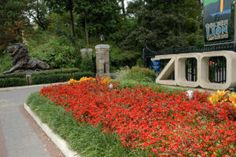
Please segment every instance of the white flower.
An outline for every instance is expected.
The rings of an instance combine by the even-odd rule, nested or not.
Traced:
[[[193,97],[193,93],[195,92],[191,90],[187,90],[189,91],[186,91],[186,96],[190,99],[194,98]]]
[[[113,88],[113,84],[111,82],[108,86],[109,89],[112,89]]]

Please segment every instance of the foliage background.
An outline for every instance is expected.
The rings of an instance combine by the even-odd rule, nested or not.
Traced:
[[[25,0],[21,1],[13,0],[2,0],[0,8],[0,17],[1,21],[0,26],[1,31],[0,34],[0,73],[9,67],[9,57],[2,53],[8,44],[19,42],[23,42],[28,46],[31,56],[41,59],[47,62],[54,68],[79,67],[92,71],[94,66],[93,61],[82,61],[79,49],[86,47],[94,48],[95,44],[106,43],[111,44],[111,64],[113,72],[123,66],[135,66],[137,59],[140,64],[142,49],[146,44],[154,50],[158,50],[172,48],[194,46],[198,46],[203,44],[202,29],[202,17],[201,12],[202,6],[199,0],[176,0],[172,1],[158,0],[154,1],[148,0],[134,0],[129,2],[126,9],[124,5],[124,0],[100,0],[96,1],[88,0],[82,0],[78,1],[70,0]],[[103,40],[101,42],[101,36],[103,36]]]

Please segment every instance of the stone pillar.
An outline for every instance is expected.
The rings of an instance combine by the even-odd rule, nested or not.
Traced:
[[[99,44],[101,45],[97,45],[95,46],[96,52],[96,75],[99,76],[110,76],[110,69],[109,56],[109,52],[110,46],[105,44]]]
[[[87,58],[92,58],[92,55],[93,49],[89,48],[84,48],[80,50],[82,59]]]

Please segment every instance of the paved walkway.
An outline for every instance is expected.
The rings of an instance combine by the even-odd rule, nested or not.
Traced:
[[[33,87],[11,88],[0,89],[0,157],[59,157],[63,156],[61,153],[34,122],[31,117],[27,114],[23,107],[23,105],[30,93],[37,91],[42,87],[40,86],[31,86]]]

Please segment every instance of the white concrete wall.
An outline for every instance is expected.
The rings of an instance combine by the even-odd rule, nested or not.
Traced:
[[[170,59],[170,61],[162,71],[159,75],[156,80],[156,82],[160,84],[171,85],[177,85],[187,87],[200,87],[208,89],[223,90],[233,87],[236,87],[236,53],[232,51],[211,51],[213,52],[197,53],[190,53],[171,55],[162,55],[156,56],[151,60],[155,60]],[[209,66],[208,62],[210,58],[211,57],[225,57],[226,59],[226,72],[227,74],[225,83],[211,83],[209,80]],[[185,78],[185,66],[186,68],[185,61],[189,58],[195,58],[197,61],[197,82],[189,81]],[[175,80],[167,80],[168,76],[174,71],[175,73]]]

